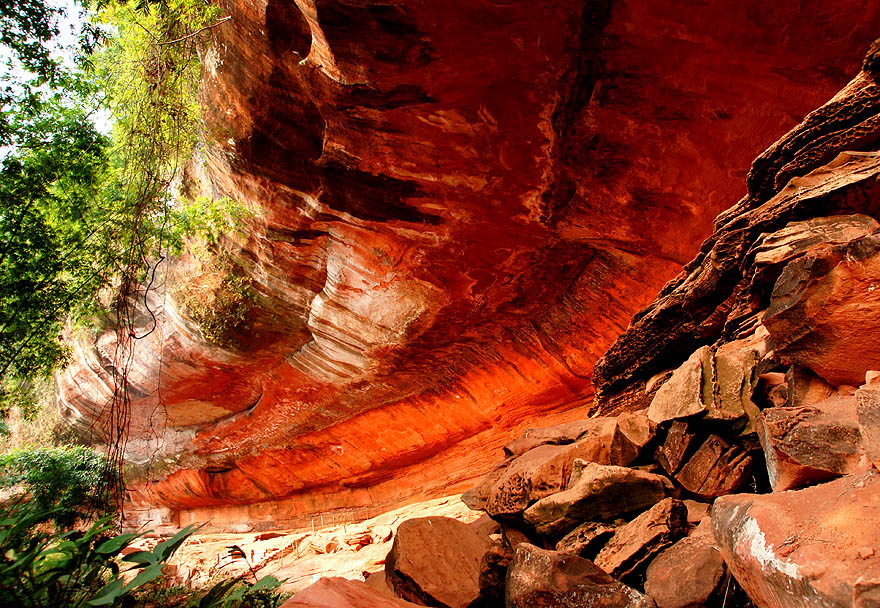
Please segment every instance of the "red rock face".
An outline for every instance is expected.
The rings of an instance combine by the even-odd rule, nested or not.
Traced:
[[[737,200],[750,159],[838,89],[857,69],[880,18],[880,6],[854,0],[804,10],[801,2],[696,4],[683,11],[679,2],[509,1],[387,3],[226,0],[231,21],[215,30],[205,55],[202,94],[206,124],[202,164],[192,170],[204,193],[233,197],[254,211],[243,230],[225,239],[237,272],[248,277],[257,296],[247,329],[236,333],[236,348],[214,347],[201,336],[172,281],[157,303],[159,329],[138,344],[133,371],[131,458],[164,463],[132,490],[135,503],[170,508],[181,522],[213,517],[218,526],[245,519],[290,523],[317,511],[343,507],[366,509],[459,486],[489,470],[503,444],[528,426],[565,421],[592,398],[592,366],[637,310],[696,252],[715,215]],[[83,429],[92,424],[107,398],[112,335],[79,341],[77,360],[59,379],[62,407]],[[170,279],[191,276],[199,267],[193,255],[177,262]]]

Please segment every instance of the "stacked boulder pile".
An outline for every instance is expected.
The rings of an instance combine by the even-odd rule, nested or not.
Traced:
[[[444,518],[413,519],[400,526],[383,572],[362,583],[327,578],[293,598],[289,606],[433,606],[455,608],[758,606],[762,607],[880,607],[880,223],[880,45],[874,44],[857,78],[756,160],[749,175],[747,196],[716,220],[715,232],[696,257],[633,322],[595,367],[594,380],[597,396],[593,418],[529,432],[507,444],[504,461],[462,498],[471,508],[484,511],[487,517],[471,525]]]

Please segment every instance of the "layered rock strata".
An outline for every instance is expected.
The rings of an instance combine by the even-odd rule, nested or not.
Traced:
[[[596,370],[598,424],[618,426],[607,435],[633,437],[633,418],[645,418],[645,442],[625,466],[613,462],[627,450],[588,463],[574,456],[568,468],[557,460],[553,468],[534,466],[536,451],[602,441],[602,435],[584,435],[585,425],[568,424],[534,434],[557,439],[557,445],[542,444],[509,458],[462,499],[522,533],[517,547],[498,540],[495,551],[508,554],[503,606],[539,605],[544,607],[657,605],[661,608],[712,606],[773,608],[806,607],[868,607],[880,604],[880,556],[877,552],[880,501],[877,438],[880,434],[880,352],[874,338],[880,311],[875,292],[880,285],[880,186],[880,126],[871,119],[880,102],[875,69],[880,53],[880,40],[871,49],[857,78],[758,159],[751,169],[749,197],[719,218],[716,232],[681,276],[668,284],[605,355]],[[492,514],[489,497],[515,495],[517,508]],[[483,607],[501,606],[499,589],[485,589]],[[517,485],[505,484],[508,471],[516,471]],[[633,403],[645,406],[641,410],[618,412]],[[540,551],[534,544],[556,547],[556,551]]]
[[[693,255],[715,216],[741,192],[739,176],[763,146],[840,87],[873,35],[880,8],[854,0],[804,11],[801,2],[735,2],[688,7],[668,1],[446,2],[398,3],[222,0],[219,5],[232,18],[209,33],[201,92],[206,125],[198,160],[191,169],[192,190],[217,198],[227,195],[253,211],[238,232],[227,235],[219,252],[195,249],[160,273],[128,372],[132,424],[127,456],[142,465],[131,503],[182,522],[211,520],[221,528],[245,520],[263,525],[308,523],[311,513],[346,507],[353,518],[413,496],[454,488],[490,469],[495,450],[528,427],[584,416],[577,408],[590,402],[592,365],[640,307]],[[805,128],[823,135],[789,137],[756,164],[744,209],[786,184],[773,182],[814,168],[836,149],[865,150],[874,107],[867,78],[825,113],[839,128],[817,117]],[[58,379],[62,411],[83,431],[99,428],[102,410],[113,391],[113,333],[78,337],[74,362]],[[195,322],[217,301],[229,303],[231,319],[247,307],[244,323],[219,322],[219,337]],[[622,369],[656,369],[649,364],[611,366],[609,354],[597,377],[604,391]],[[702,306],[714,310],[728,295],[712,292]]]

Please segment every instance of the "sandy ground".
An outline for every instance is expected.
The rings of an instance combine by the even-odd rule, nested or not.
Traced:
[[[365,574],[382,570],[397,527],[407,519],[429,516],[447,516],[469,523],[480,518],[481,512],[471,511],[456,495],[408,505],[362,522],[338,525],[311,530],[281,530],[269,532],[214,534],[194,534],[177,552],[167,572],[178,582],[198,586],[203,585],[220,576],[235,576],[253,571],[257,577],[272,575],[283,580],[282,590],[289,593],[302,589],[322,577],[334,576],[362,580]],[[160,539],[140,539],[135,545],[139,548],[152,548]]]

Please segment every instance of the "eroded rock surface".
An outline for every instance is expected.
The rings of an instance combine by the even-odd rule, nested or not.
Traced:
[[[206,108],[205,144],[190,171],[193,193],[231,197],[253,210],[241,231],[224,239],[228,268],[188,254],[167,273],[149,304],[159,323],[138,345],[130,371],[132,420],[129,456],[145,466],[132,496],[145,519],[161,512],[181,523],[210,520],[219,528],[242,521],[307,525],[313,513],[347,506],[352,513],[460,486],[489,470],[497,449],[525,427],[566,421],[546,417],[590,402],[592,365],[640,307],[693,256],[716,214],[742,194],[742,176],[757,153],[845,83],[874,34],[878,7],[854,0],[803,9],[801,2],[729,2],[687,7],[672,1],[453,2],[395,3],[222,0],[218,6],[233,18],[210,31],[200,99]],[[114,334],[105,333],[76,341],[74,363],[59,379],[62,409],[83,432],[92,429],[112,391]],[[226,275],[244,277],[254,296],[244,327],[230,327],[229,347],[207,342],[186,302],[204,286],[222,285]],[[754,172],[752,191],[765,192],[778,172],[792,172],[792,143],[778,148]],[[870,103],[860,117],[844,120],[839,143],[811,152],[811,158],[854,142],[846,128],[872,117]],[[143,310],[144,334],[153,318]]]
[[[735,495],[717,499],[712,510],[712,521],[716,540],[726,562],[738,581],[758,606],[770,608],[793,606],[862,606],[866,608],[876,604],[876,590],[880,582],[880,555],[875,551],[879,541],[877,523],[880,513],[880,475],[875,471],[866,475],[850,476],[801,490],[775,493],[770,495]]]
[[[408,520],[399,526],[392,548],[386,559],[385,569],[388,582],[398,596],[422,605],[436,606],[444,608],[466,608],[476,601],[480,594],[479,580],[481,560],[490,547],[489,539],[458,520],[442,517],[429,517]]]
[[[280,608],[413,608],[418,605],[391,597],[374,589],[363,582],[334,577],[332,578],[323,578],[300,592],[283,604]]]
[[[588,560],[572,555],[542,550],[532,545],[522,544],[517,549],[508,570],[506,589],[506,607],[511,608],[534,608],[539,606],[549,608],[654,608],[653,602],[642,594],[614,579]]]

